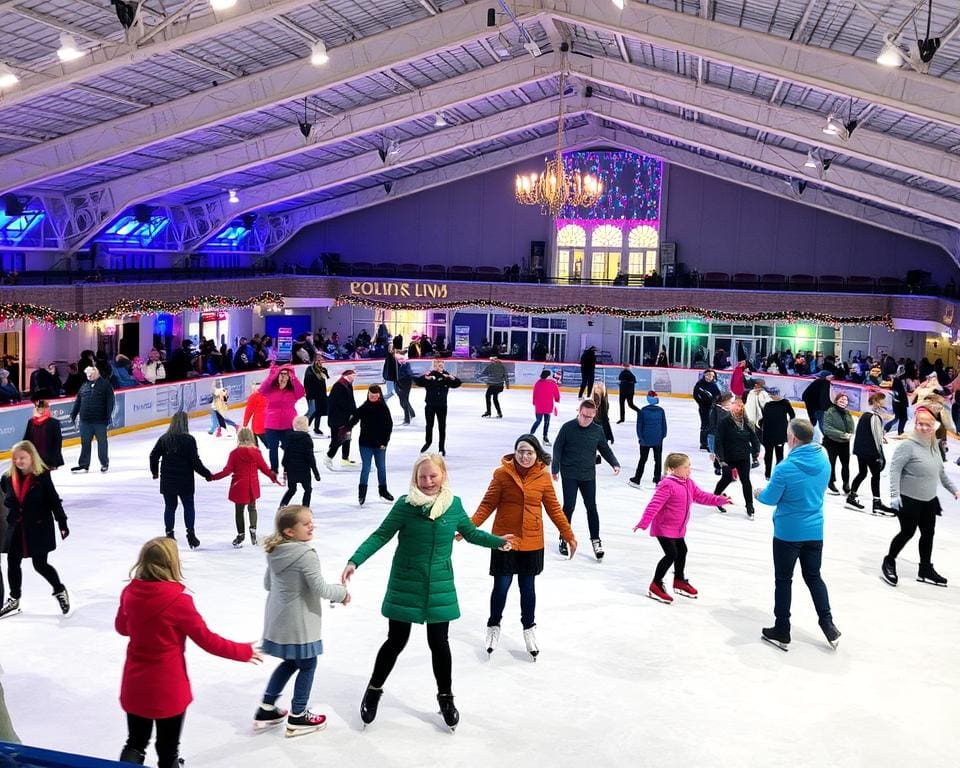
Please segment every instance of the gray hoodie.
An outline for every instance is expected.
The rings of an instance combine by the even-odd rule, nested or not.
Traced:
[[[268,566],[263,583],[269,594],[266,605],[263,638],[279,645],[300,645],[318,642],[321,638],[321,605],[323,599],[341,603],[348,593],[344,586],[326,583],[323,578],[317,553],[307,542],[285,541],[267,555]]]
[[[944,465],[936,440],[929,444],[924,443],[911,434],[897,445],[892,458],[890,470],[891,507],[900,508],[899,498],[903,496],[920,501],[929,501],[937,495],[938,481],[952,494],[956,493],[956,488],[944,470]]]

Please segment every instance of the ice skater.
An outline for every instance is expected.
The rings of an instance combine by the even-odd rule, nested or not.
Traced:
[[[87,378],[78,391],[70,416],[72,422],[80,421],[78,428],[81,441],[81,448],[78,465],[72,468],[71,472],[88,472],[91,456],[92,440],[96,438],[101,473],[108,471],[109,465],[108,440],[107,432],[115,405],[115,397],[113,389],[108,381],[102,377],[96,366],[91,365],[86,367],[84,372]]]
[[[322,417],[327,415],[327,387],[326,382],[330,374],[323,364],[322,360],[319,356],[305,369],[304,378],[304,386],[308,407],[307,418],[313,429],[313,434],[320,436],[325,435],[320,428],[320,421]]]
[[[438,691],[437,699],[445,724],[453,730],[460,720],[452,689],[452,661],[448,637],[449,623],[460,615],[453,575],[451,555],[454,536],[459,532],[469,543],[510,551],[514,535],[496,536],[477,529],[466,515],[460,499],[452,494],[444,459],[437,454],[423,454],[415,461],[408,493],[399,498],[379,528],[365,540],[350,558],[342,574],[342,583],[346,586],[356,569],[398,534],[398,543],[381,612],[389,621],[388,637],[378,652],[373,672],[361,703],[360,714],[364,725],[374,722],[385,682],[408,641],[412,623],[425,624]]]
[[[883,410],[886,398],[884,392],[875,392],[867,399],[870,410],[862,413],[857,423],[853,441],[853,452],[858,461],[858,472],[853,481],[845,503],[846,508],[862,511],[864,507],[857,498],[857,491],[869,472],[871,479],[872,503],[872,513],[876,515],[895,515],[894,511],[882,503],[880,492],[880,477],[885,464],[883,445],[886,441],[883,423]]]
[[[731,503],[731,499],[725,495],[721,496],[708,493],[700,489],[690,476],[691,468],[689,456],[682,453],[669,453],[665,462],[666,476],[658,485],[634,531],[650,528],[650,535],[657,538],[665,554],[658,563],[647,596],[669,605],[674,600],[666,591],[663,580],[671,565],[674,569],[673,592],[686,597],[697,598],[698,592],[686,578],[685,567],[688,550],[685,540],[686,530],[693,503],[720,506]]]
[[[445,455],[446,424],[447,414],[447,400],[449,390],[460,387],[462,383],[459,378],[444,370],[444,362],[440,359],[434,359],[431,371],[414,379],[414,383],[426,389],[425,405],[426,425],[424,445],[421,449],[421,453],[427,452],[432,445],[434,421],[436,421],[439,435],[439,452],[441,456]]]
[[[754,516],[753,494],[750,473],[752,456],[753,462],[757,461],[760,449],[760,441],[744,415],[744,403],[738,398],[734,398],[730,404],[729,415],[719,421],[715,443],[715,452],[721,467],[722,475],[715,488],[714,494],[720,495],[737,475],[742,486],[747,518],[752,520]],[[727,512],[722,506],[718,506],[719,512]]]
[[[714,404],[721,394],[716,379],[716,373],[711,369],[707,369],[694,386],[692,395],[697,404],[700,422],[700,450],[709,450],[707,439],[709,429],[710,415]]]
[[[498,645],[502,616],[513,579],[516,575],[520,594],[521,622],[526,649],[535,659],[539,652],[534,630],[536,601],[535,582],[544,565],[543,510],[548,515],[565,542],[572,557],[577,547],[576,539],[559,503],[549,474],[550,456],[546,454],[535,436],[527,433],[516,440],[514,452],[503,457],[485,494],[471,520],[478,528],[495,512],[492,530],[495,535],[514,534],[511,551],[491,550],[489,574],[494,580],[485,640],[487,652],[492,653]]]
[[[270,478],[272,482],[279,485],[276,473],[268,467],[260,450],[256,447],[254,435],[249,428],[241,428],[237,435],[237,447],[232,450],[224,468],[208,478],[213,481],[232,476],[227,498],[235,505],[235,519],[237,535],[231,544],[236,548],[242,547],[246,537],[244,525],[244,508],[246,507],[249,517],[249,529],[251,544],[255,546],[257,542],[256,535],[258,516],[256,503],[260,496],[259,471]]]
[[[890,465],[890,506],[896,511],[901,530],[891,541],[888,552],[882,563],[882,576],[890,586],[898,586],[896,559],[904,547],[919,529],[919,563],[917,581],[945,587],[948,581],[933,568],[932,555],[936,518],[941,512],[941,505],[937,496],[938,485],[942,484],[954,497],[960,499],[960,492],[945,471],[936,438],[937,422],[935,414],[923,404],[915,408],[914,431],[897,444]]]
[[[599,381],[594,384],[590,393],[590,399],[592,399],[596,407],[596,411],[595,422],[602,428],[606,441],[611,444],[614,444],[614,436],[610,420],[610,412],[609,399],[606,387],[602,381]],[[595,462],[599,464],[601,460],[599,455],[595,457]]]
[[[663,443],[667,434],[667,424],[665,412],[659,405],[659,399],[657,393],[651,389],[646,396],[647,405],[640,409],[637,415],[636,430],[639,446],[639,459],[634,476],[628,482],[637,489],[642,488],[642,477],[651,449],[653,453],[653,482],[655,486],[661,481],[662,453]]]
[[[823,500],[830,473],[829,463],[822,449],[813,442],[814,426],[809,420],[793,419],[788,426],[788,456],[774,469],[768,486],[755,492],[756,500],[763,504],[775,507],[773,518],[774,529],[773,552],[775,575],[775,625],[761,630],[763,639],[786,651],[791,639],[791,624],[792,578],[798,558],[803,578],[811,594],[821,629],[830,645],[836,649],[840,634],[833,622],[827,588],[820,574],[822,559],[824,531]]]
[[[393,425],[392,416],[378,385],[372,385],[368,388],[367,397],[351,418],[350,427],[360,424],[359,444],[362,463],[358,491],[358,499],[361,506],[365,503],[371,463],[376,464],[379,497],[391,502],[395,499],[390,493],[387,486],[386,459],[386,450],[392,434]]]
[[[825,413],[822,429],[824,437],[823,446],[827,453],[831,469],[831,473],[828,488],[831,494],[840,495],[841,491],[836,486],[835,466],[838,458],[841,466],[842,493],[847,496],[850,492],[850,470],[849,466],[850,452],[850,442],[854,433],[854,422],[852,416],[847,409],[849,401],[847,395],[840,392],[835,398],[834,403]]]
[[[264,418],[265,438],[269,452],[271,471],[277,473],[279,466],[279,446],[284,446],[296,415],[296,402],[305,395],[304,387],[297,378],[293,365],[273,366],[260,387],[260,391],[266,399],[266,406]]]
[[[223,429],[230,425],[236,432],[238,425],[228,416],[229,412],[227,404],[229,398],[229,394],[221,379],[216,379],[213,386],[211,404],[211,426],[209,433],[221,437]]]
[[[622,369],[618,377],[619,385],[619,417],[618,424],[625,422],[625,405],[634,411],[640,410],[634,403],[636,381],[636,377],[631,370],[631,365],[629,361],[624,361],[622,365]]]
[[[787,441],[787,428],[789,423],[796,415],[790,402],[781,396],[780,390],[774,386],[766,390],[770,398],[763,406],[760,423],[762,428],[760,436],[764,451],[764,472],[766,480],[770,480],[774,459],[778,465],[783,459],[784,453],[784,446]]]
[[[306,505],[282,506],[275,517],[275,532],[266,538],[263,543],[267,558],[264,586],[268,593],[261,649],[264,653],[282,660],[269,679],[260,704],[254,716],[254,728],[261,729],[286,722],[286,737],[295,737],[321,730],[326,727],[326,715],[309,711],[308,704],[319,655],[323,653],[321,634],[322,601],[326,600],[347,605],[351,598],[345,586],[327,583],[323,578],[317,553],[310,543],[313,538],[314,526],[312,511]],[[275,704],[294,673],[296,678],[290,712],[279,708]]]
[[[22,439],[32,442],[46,467],[52,472],[65,464],[62,454],[62,432],[59,420],[51,415],[48,401],[41,397],[34,400],[34,410],[32,416],[26,425]]]
[[[151,474],[155,480],[159,477],[161,494],[164,500],[164,520],[166,536],[173,539],[175,535],[175,518],[178,500],[182,503],[187,542],[191,549],[197,548],[200,543],[195,534],[195,487],[194,474],[199,474],[207,480],[211,480],[211,473],[201,461],[195,439],[190,433],[187,413],[179,411],[171,417],[167,432],[158,439],[149,456],[149,463]]]
[[[351,468],[357,464],[349,458],[351,438],[350,422],[357,409],[353,386],[356,375],[354,369],[345,369],[337,380],[331,387],[327,403],[328,413],[327,418],[330,431],[330,444],[323,461],[326,468],[332,471],[334,467],[333,460],[338,449],[342,452],[340,466]]]
[[[543,425],[543,445],[551,445],[548,435],[551,416],[557,414],[557,405],[560,401],[560,390],[549,369],[544,369],[535,383],[532,390],[532,400],[535,412],[535,420],[530,430],[530,434],[535,434],[542,421]]]
[[[121,635],[129,638],[121,683],[120,703],[127,716],[128,738],[119,758],[121,762],[143,764],[155,724],[158,768],[178,768],[180,739],[186,709],[193,699],[184,656],[185,641],[188,637],[206,653],[241,662],[260,663],[263,656],[251,644],[230,641],[208,630],[184,584],[180,560],[175,540],[159,536],[144,544],[132,572],[132,579],[120,594],[120,604],[115,620],[115,629]]]
[[[266,430],[265,419],[267,399],[260,391],[260,383],[253,381],[250,385],[250,390],[246,404],[242,421],[244,427],[250,428],[254,436],[254,444],[258,446],[261,441],[266,445],[265,434]]]
[[[303,488],[302,503],[303,507],[309,507],[312,494],[311,476],[320,483],[320,475],[313,446],[313,441],[309,434],[310,424],[307,416],[297,416],[293,422],[293,428],[287,439],[287,445],[282,458],[282,462],[287,488],[280,502],[280,508],[287,506],[296,492],[298,485]]]
[[[614,476],[620,473],[619,462],[607,442],[601,427],[595,423],[596,405],[593,400],[585,400],[580,403],[577,417],[562,426],[555,442],[551,468],[553,480],[559,480],[562,474],[563,510],[569,523],[572,519],[578,493],[582,496],[586,510],[590,538],[596,560],[601,560],[605,555],[599,531],[599,516],[596,503],[596,453],[600,453],[613,469]],[[558,551],[565,556],[569,555],[566,541],[561,537]]]
[[[53,484],[51,477],[31,441],[20,441],[13,446],[11,451],[12,465],[0,479],[0,487],[7,512],[7,529],[4,549],[7,553],[7,562],[10,596],[0,610],[0,619],[20,613],[20,602],[22,586],[22,559],[31,559],[34,570],[49,583],[62,614],[67,615],[70,610],[69,595],[55,568],[48,563],[48,554],[56,549],[56,529],[65,540],[70,532],[61,500]]]
[[[499,396],[505,389],[509,389],[509,377],[506,368],[495,355],[491,355],[489,364],[483,369],[480,375],[487,383],[485,394],[486,411],[481,415],[484,419],[492,416],[491,403],[496,408],[496,418],[502,418],[502,412],[499,400]]]

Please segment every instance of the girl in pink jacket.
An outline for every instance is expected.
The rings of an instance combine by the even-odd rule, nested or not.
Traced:
[[[544,369],[541,373],[538,381],[534,384],[532,398],[536,419],[529,432],[535,435],[538,426],[543,420],[543,436],[545,445],[550,445],[548,434],[551,415],[556,413],[556,404],[560,399],[560,390],[553,378],[550,370]]]
[[[665,556],[658,563],[653,580],[649,587],[648,596],[666,604],[672,603],[673,599],[665,590],[663,579],[670,566],[674,566],[673,589],[675,593],[690,598],[697,598],[698,591],[685,579],[684,572],[687,550],[684,538],[693,502],[705,505],[719,506],[731,503],[730,497],[711,494],[700,489],[690,477],[691,466],[689,457],[682,453],[669,453],[665,461],[665,474],[648,504],[642,518],[633,530],[650,528],[650,535],[657,537]]]
[[[285,450],[287,437],[292,430],[293,420],[297,417],[296,404],[305,394],[304,387],[297,377],[293,365],[273,366],[260,387],[260,392],[267,398],[264,420],[265,433],[263,438],[269,450],[270,468],[275,474],[279,469],[279,447],[282,443]]]

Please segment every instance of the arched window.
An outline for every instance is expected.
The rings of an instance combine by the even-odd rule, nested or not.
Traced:
[[[632,275],[648,275],[656,269],[659,241],[659,233],[654,227],[647,225],[642,225],[632,229],[628,236],[628,272]]]
[[[612,281],[617,275],[620,270],[623,245],[623,233],[621,229],[612,225],[602,225],[595,228],[591,234],[591,276],[592,280]]]
[[[575,224],[566,224],[557,231],[557,255],[555,276],[560,280],[579,281],[581,276],[586,243],[586,232],[584,228]]]

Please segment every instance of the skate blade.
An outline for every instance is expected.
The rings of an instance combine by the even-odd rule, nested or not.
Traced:
[[[294,738],[324,730],[326,726],[325,722],[323,725],[293,728],[287,727],[285,733],[285,738]]]
[[[838,650],[840,639],[838,638],[835,640],[831,641],[829,640],[827,641],[833,650]]]
[[[283,718],[273,721],[253,721],[253,727],[254,731],[259,732],[274,728],[284,723],[284,719]]]
[[[666,600],[660,597],[655,595],[649,591],[647,596],[651,599],[660,603],[670,605],[674,601],[670,600]]]
[[[921,583],[925,583],[945,588],[949,585],[946,583],[939,583],[935,581],[917,576],[916,581]]]
[[[677,595],[682,596],[689,599],[698,599],[698,594],[692,594],[685,592],[681,590],[674,589],[674,593]]]
[[[784,652],[788,652],[788,645],[761,635],[761,639],[770,644],[774,647]]]
[[[10,611],[0,616],[0,620],[22,613],[22,609],[17,608],[16,610]]]

